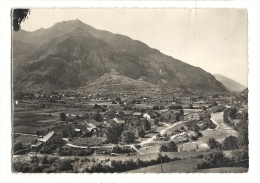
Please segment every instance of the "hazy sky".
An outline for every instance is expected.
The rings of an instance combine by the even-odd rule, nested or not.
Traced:
[[[78,19],[87,24],[99,29],[106,30],[115,33],[126,35],[133,39],[139,40],[145,43],[149,46],[157,49],[166,54],[190,64],[201,68],[213,74],[221,74],[237,81],[247,86],[248,65],[248,54],[247,50],[248,45],[247,32],[247,11],[240,9],[32,9],[28,18],[21,25],[23,30],[33,31],[42,28],[48,28],[57,22]]]

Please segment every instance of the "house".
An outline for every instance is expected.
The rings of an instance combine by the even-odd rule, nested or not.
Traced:
[[[76,128],[74,132],[74,136],[78,137],[78,135],[79,137],[82,133],[81,129],[77,128]]]
[[[118,118],[117,119],[116,117],[112,119],[117,123],[124,123],[125,121],[125,120]]]
[[[138,112],[134,112],[133,115],[133,116],[138,117],[142,117],[142,113]]]
[[[42,138],[38,140],[41,142],[47,145],[52,144],[56,144],[61,142],[62,141],[61,134],[56,133],[53,131],[50,132]]]
[[[35,144],[31,145],[31,150],[35,151],[39,151],[41,148],[43,144],[43,142],[38,142]]]
[[[87,130],[89,130],[90,132],[94,132],[98,129],[97,128],[94,124],[90,123],[87,123]]]
[[[132,115],[132,111],[123,111],[124,115],[127,116],[131,116]]]
[[[146,112],[144,115],[143,113],[143,117],[148,119],[152,119],[156,118],[156,114],[150,111]]]

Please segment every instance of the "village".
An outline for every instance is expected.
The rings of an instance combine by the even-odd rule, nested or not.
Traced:
[[[237,132],[228,125],[223,123],[223,111],[229,108],[236,109],[236,116],[241,116],[231,120],[233,124],[239,123],[242,115],[248,110],[247,101],[247,95],[241,94],[227,94],[209,93],[202,95],[190,94],[182,94],[178,96],[170,94],[147,96],[140,96],[129,93],[94,93],[78,91],[35,91],[19,94],[14,97],[13,136],[13,157],[14,161],[23,158],[27,161],[30,161],[32,157],[59,156],[65,158],[80,157],[84,156],[97,158],[105,160],[107,158],[121,159],[134,158],[136,157],[145,159],[157,156],[158,152],[175,152],[183,153],[188,152],[195,153],[207,151],[209,148],[207,142],[209,138],[214,137],[219,141],[223,141],[228,135],[237,136]],[[167,147],[170,142],[174,142],[174,148]]]

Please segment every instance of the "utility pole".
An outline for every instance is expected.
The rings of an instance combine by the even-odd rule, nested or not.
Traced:
[[[161,162],[161,173],[163,173],[162,158],[162,151],[160,151],[160,154],[159,154]]]

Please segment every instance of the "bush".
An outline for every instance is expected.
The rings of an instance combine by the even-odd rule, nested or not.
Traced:
[[[211,138],[207,141],[207,145],[208,145],[210,149],[214,149],[218,148],[221,149],[221,144],[217,141],[216,140],[216,139],[212,137],[213,138]]]
[[[166,145],[164,144],[160,146],[159,151],[162,152],[168,152],[168,149]]]
[[[243,147],[243,148],[235,150],[232,151],[231,156],[232,161],[241,161],[248,160],[249,158],[248,149],[247,147]]]
[[[174,143],[176,142],[170,141],[167,145],[167,150],[170,152],[177,152],[178,150],[178,146]]]
[[[191,138],[192,141],[194,141],[198,140],[198,136],[196,135],[192,135]]]
[[[232,150],[240,148],[238,146],[238,142],[237,137],[231,136],[228,137],[226,137],[223,142],[222,145],[222,149],[225,150]]]
[[[204,155],[202,160],[199,162],[197,164],[195,168],[198,169],[213,168],[217,167],[221,167],[225,165],[228,161],[228,160],[225,156],[222,150],[218,149],[213,149],[208,153]]]
[[[197,132],[197,136],[200,137],[202,137],[203,136],[201,132]]]
[[[41,163],[44,164],[48,164],[48,159],[47,155],[44,155],[41,160]]]
[[[13,148],[13,152],[15,152],[23,149],[22,143],[19,142],[19,143],[14,144]]]

